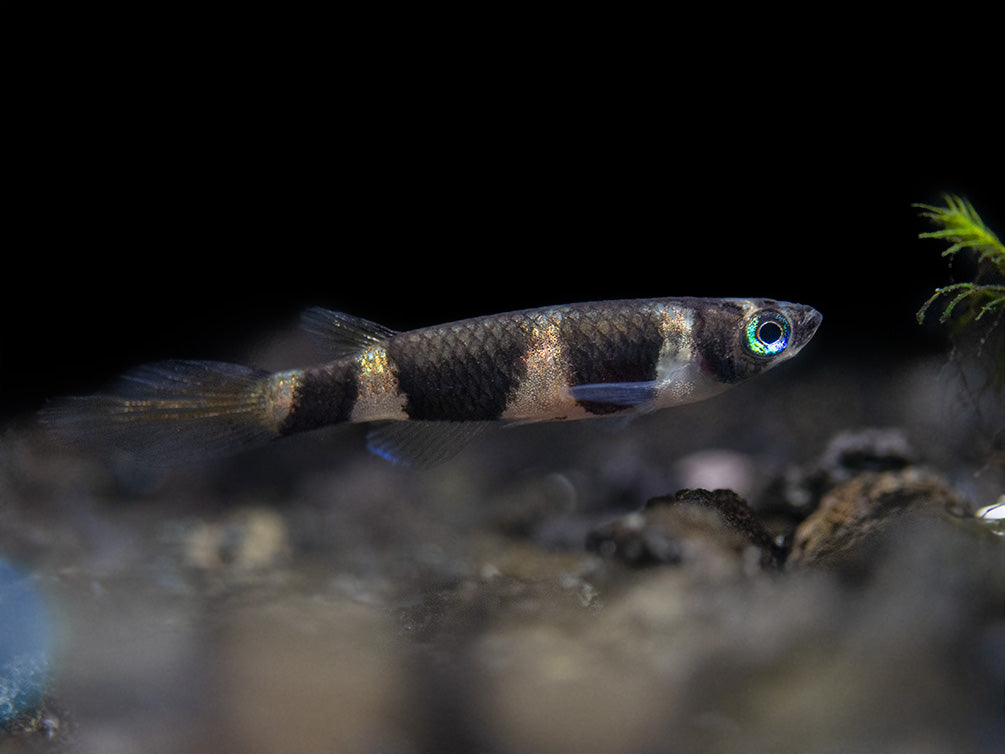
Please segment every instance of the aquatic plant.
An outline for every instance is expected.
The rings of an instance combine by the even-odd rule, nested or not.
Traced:
[[[917,313],[918,324],[923,323],[928,310],[935,302],[945,297],[950,299],[939,318],[940,323],[947,323],[955,314],[953,338],[955,358],[961,366],[966,362],[972,365],[989,357],[990,375],[981,385],[973,385],[971,370],[960,368],[962,392],[974,410],[975,428],[982,428],[973,439],[986,439],[989,465],[996,464],[1005,472],[1005,426],[1001,393],[1005,391],[1005,340],[1000,324],[1005,314],[1005,247],[999,239],[984,223],[970,202],[957,196],[946,194],[944,207],[919,204],[912,205],[923,210],[922,216],[932,221],[940,229],[919,234],[919,238],[933,238],[947,241],[951,244],[941,255],[951,258],[965,250],[972,252],[977,267],[973,279],[938,288]],[[974,516],[993,533],[1005,536],[1005,496],[1000,496],[997,503],[982,507]],[[985,318],[986,326],[977,327],[977,322]]]
[[[964,249],[969,249],[976,255],[978,267],[977,279],[971,282],[961,282],[938,288],[917,313],[918,324],[923,322],[928,310],[934,302],[945,296],[953,296],[938,319],[944,323],[948,321],[959,304],[968,299],[972,304],[966,319],[980,319],[987,314],[1002,310],[1005,305],[1005,285],[998,283],[979,283],[979,279],[992,277],[1005,278],[1005,247],[993,232],[986,226],[970,202],[954,195],[945,195],[946,207],[940,207],[924,204],[912,205],[925,211],[920,215],[931,220],[935,225],[940,226],[939,230],[919,234],[919,238],[930,238],[941,239],[951,242],[951,246],[942,253],[943,257],[952,257]]]

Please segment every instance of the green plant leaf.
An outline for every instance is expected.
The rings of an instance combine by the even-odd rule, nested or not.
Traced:
[[[952,256],[967,248],[975,253],[979,264],[989,265],[1000,275],[1005,275],[1005,247],[995,234],[986,226],[970,202],[960,197],[946,194],[946,206],[942,207],[924,204],[912,205],[925,211],[920,214],[939,226],[938,230],[919,234],[919,238],[931,238],[944,240],[951,243],[942,256]],[[1005,285],[993,284],[979,284],[975,281],[954,284],[937,289],[916,314],[918,322],[922,323],[930,307],[943,296],[954,295],[940,316],[940,322],[947,322],[959,304],[969,299],[974,306],[980,307],[973,319],[979,319],[986,314],[1000,309],[1005,303]]]

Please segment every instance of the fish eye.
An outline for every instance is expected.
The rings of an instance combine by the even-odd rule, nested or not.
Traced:
[[[782,313],[772,310],[762,310],[751,316],[745,327],[746,346],[754,355],[769,357],[777,355],[784,351],[788,344],[792,329],[790,321]]]

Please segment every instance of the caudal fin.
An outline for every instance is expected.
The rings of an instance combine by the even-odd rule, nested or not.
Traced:
[[[270,373],[229,363],[199,361],[167,361],[141,367],[125,375],[116,389],[106,394],[51,400],[43,407],[39,420],[58,437],[75,444],[123,449],[143,462],[166,465],[236,452],[261,445],[278,436],[276,423],[273,418]]]

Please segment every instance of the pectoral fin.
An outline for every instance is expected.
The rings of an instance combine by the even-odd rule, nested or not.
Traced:
[[[579,402],[605,405],[613,407],[629,408],[641,406],[653,400],[656,394],[657,383],[653,381],[641,381],[639,382],[619,382],[584,384],[570,386],[569,390],[572,397]]]
[[[455,455],[472,439],[483,431],[491,423],[478,421],[462,422],[430,421],[413,421],[376,422],[367,434],[367,447],[374,454],[400,465],[427,468],[447,460]]]

